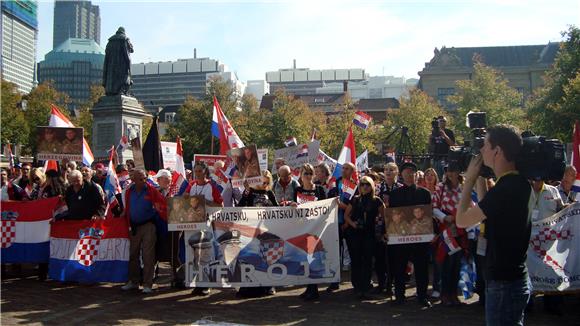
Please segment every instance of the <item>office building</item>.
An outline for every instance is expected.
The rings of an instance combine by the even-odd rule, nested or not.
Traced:
[[[1,75],[4,80],[11,82],[17,85],[18,90],[23,93],[29,93],[35,85],[36,47],[38,29],[37,12],[37,1],[23,0],[15,1],[1,1],[2,33]]]
[[[249,80],[246,82],[246,86],[244,94],[250,94],[254,96],[257,100],[259,103],[265,94],[269,93],[269,87],[268,83],[264,80]]]
[[[93,5],[90,1],[78,0],[56,0],[54,8],[53,39],[53,49],[70,38],[92,39],[98,44],[100,44],[100,19],[99,6]]]
[[[75,109],[88,100],[90,96],[90,89],[91,85],[102,85],[103,66],[105,54],[103,49],[92,39],[82,39],[70,38],[45,55],[45,59],[38,63],[38,79],[40,83],[48,80],[52,80],[56,89],[69,95],[72,101],[70,108]]]

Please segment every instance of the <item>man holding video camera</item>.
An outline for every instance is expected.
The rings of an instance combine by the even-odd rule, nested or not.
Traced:
[[[431,153],[433,154],[433,166],[439,175],[443,175],[443,170],[444,162],[446,158],[450,146],[456,145],[455,141],[455,137],[453,131],[446,128],[447,119],[443,116],[440,116],[432,119],[432,130],[429,141]]]
[[[467,228],[485,220],[486,226],[485,232],[486,246],[485,268],[486,292],[486,325],[523,325],[524,311],[530,296],[531,288],[526,265],[526,254],[531,232],[530,207],[531,187],[526,178],[516,170],[516,159],[522,149],[522,139],[512,126],[498,125],[488,129],[480,155],[473,158],[468,166],[456,221],[458,227]],[[485,180],[479,176],[482,163],[491,168],[498,178],[495,186],[486,193]],[[479,204],[471,208],[471,192],[477,181]]]

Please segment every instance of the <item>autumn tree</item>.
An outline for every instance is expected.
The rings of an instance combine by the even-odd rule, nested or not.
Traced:
[[[21,107],[22,95],[17,91],[17,86],[13,83],[2,80],[1,85],[1,98],[2,102],[1,119],[1,138],[3,144],[9,143],[14,144],[27,144],[30,130],[23,111]]]
[[[487,124],[489,126],[497,124],[510,124],[520,128],[523,132],[528,126],[525,113],[521,106],[522,95],[513,88],[509,86],[507,81],[500,72],[484,64],[475,55],[474,60],[474,71],[470,80],[463,80],[457,81],[457,94],[449,97],[450,102],[457,106],[457,120],[463,120],[468,112],[473,111],[486,112]],[[465,124],[459,124],[456,127],[464,136],[468,136],[468,131]]]
[[[534,95],[529,107],[528,116],[532,124],[532,129],[535,133],[560,139],[565,142],[571,142],[571,140],[574,120],[580,120],[580,29],[572,25],[568,30],[561,35],[567,39],[560,44],[560,49],[552,69],[547,72],[545,82],[545,86],[537,91]]]
[[[395,147],[395,150],[401,150],[397,148],[401,135],[403,127],[408,128],[408,133],[411,149],[404,149],[408,152],[410,150],[415,154],[425,153],[428,151],[429,139],[431,132],[431,122],[434,117],[446,115],[442,108],[430,97],[425,93],[417,88],[410,91],[408,96],[403,96],[399,99],[400,105],[398,109],[394,109],[387,113],[387,119],[384,121],[381,133],[378,137],[385,145]],[[391,134],[390,140],[386,138]],[[448,128],[452,124],[448,122]]]

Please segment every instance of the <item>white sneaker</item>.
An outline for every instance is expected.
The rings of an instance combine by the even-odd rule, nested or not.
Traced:
[[[435,298],[439,298],[440,296],[440,292],[436,291],[433,291],[431,295],[431,297]]]
[[[145,294],[149,294],[153,292],[152,288],[148,287],[143,287],[142,293]]]
[[[138,287],[138,285],[130,281],[123,286],[120,288],[124,291],[135,289],[139,288]]]

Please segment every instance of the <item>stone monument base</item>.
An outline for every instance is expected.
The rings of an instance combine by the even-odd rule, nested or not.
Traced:
[[[146,112],[135,97],[124,95],[110,95],[101,97],[95,106],[91,110],[93,117],[92,147],[96,162],[104,162],[109,160],[109,153],[106,152],[113,146],[117,146],[122,136],[127,136],[128,140],[138,137],[141,139],[143,123],[143,118],[151,115]],[[121,162],[133,158],[132,151],[128,149],[118,154]]]

